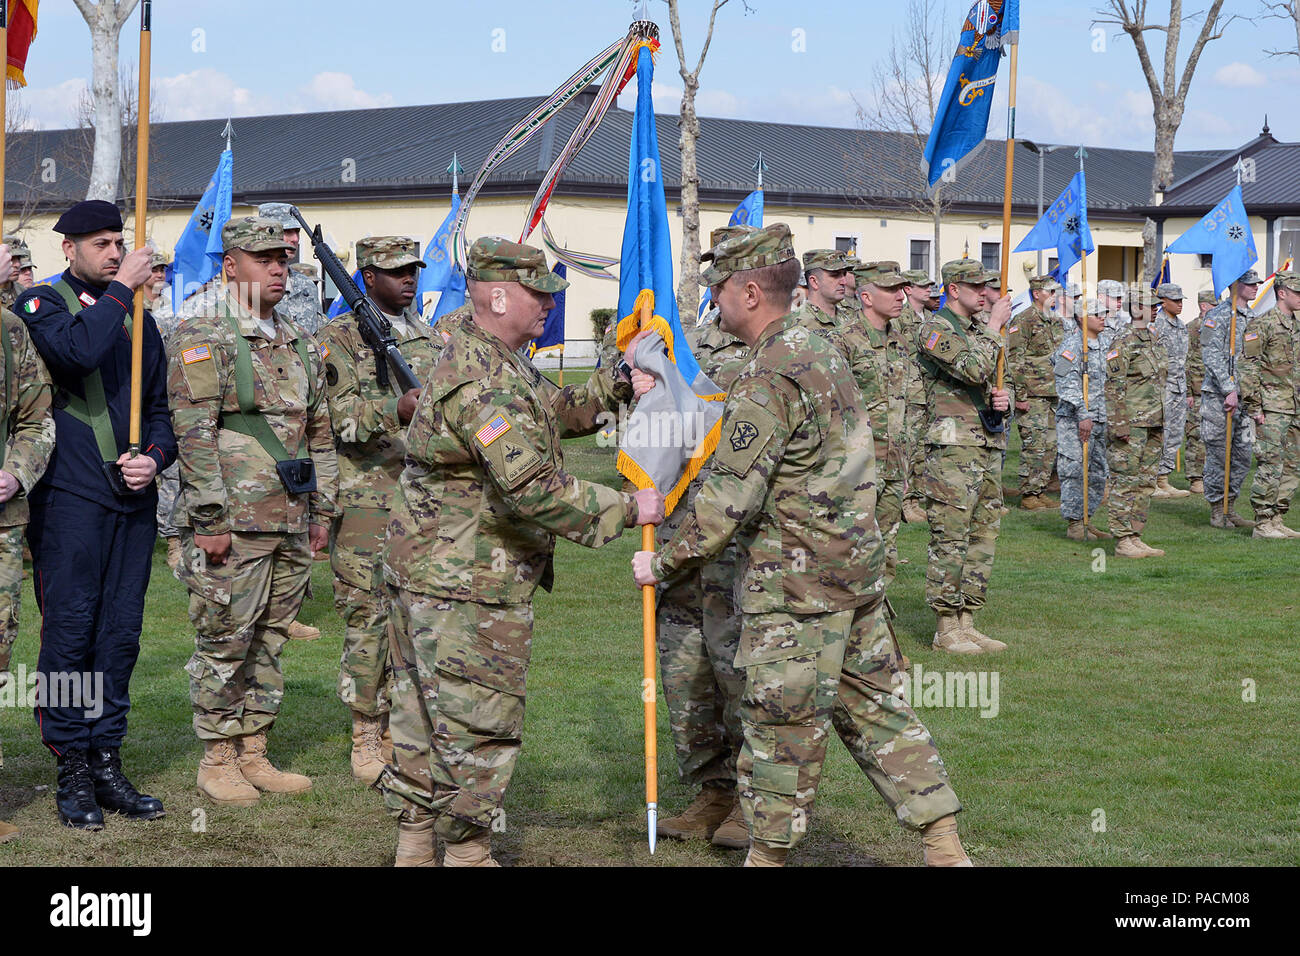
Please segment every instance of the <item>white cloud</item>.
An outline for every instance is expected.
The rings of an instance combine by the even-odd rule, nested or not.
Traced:
[[[337,72],[322,72],[317,74],[291,99],[301,104],[300,108],[291,111],[314,111],[379,108],[393,106],[394,100],[390,93],[371,94],[357,88],[354,78],[349,74]]]
[[[1215,82],[1220,85],[1231,88],[1242,88],[1263,87],[1267,86],[1267,80],[1263,73],[1246,63],[1242,62],[1234,62],[1219,68],[1213,75]]]
[[[14,108],[26,110],[28,114],[26,126],[35,129],[66,128],[75,124],[78,104],[87,84],[84,79],[75,78],[64,81],[56,86],[39,89],[29,87],[8,93]]]

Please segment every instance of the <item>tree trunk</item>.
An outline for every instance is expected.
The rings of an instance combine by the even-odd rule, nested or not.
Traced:
[[[932,198],[934,235],[931,262],[931,276],[936,279],[940,279],[940,268],[942,263],[940,249],[940,242],[943,206],[941,195],[942,186],[935,190]]]
[[[1167,104],[1164,109],[1155,110],[1155,121],[1154,162],[1152,176],[1150,202],[1154,204],[1158,195],[1166,191],[1173,181],[1174,171],[1174,146],[1177,128],[1181,119],[1182,109]],[[1156,247],[1156,227],[1154,221],[1148,219],[1144,225],[1143,234],[1144,253],[1143,268],[1147,282],[1154,279],[1161,266],[1163,250]]]
[[[695,108],[695,97],[699,83],[688,78],[684,84],[679,121],[681,165],[681,200],[683,226],[678,289],[677,293],[678,307],[684,325],[694,322],[698,309],[700,296],[699,283],[700,230],[699,207],[699,178],[696,159],[696,148],[699,132],[699,122]]]
[[[91,173],[86,198],[114,202],[118,195],[122,135],[118,80],[119,25],[113,3],[102,2],[96,6],[90,26],[92,35],[92,88],[95,135]]]

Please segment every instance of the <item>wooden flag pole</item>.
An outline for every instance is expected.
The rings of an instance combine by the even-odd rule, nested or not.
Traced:
[[[1238,388],[1238,406],[1231,411],[1225,410],[1226,423],[1225,446],[1225,460],[1222,504],[1224,511],[1225,527],[1229,505],[1230,483],[1231,450],[1233,431],[1233,418],[1240,405],[1240,392]],[[1230,288],[1230,298],[1229,302],[1231,313],[1228,361],[1233,377],[1236,378],[1235,355],[1235,345],[1237,310],[1238,282],[1233,282]]]
[[[643,611],[643,671],[642,696],[644,711],[645,784],[649,849],[654,855],[657,837],[657,719],[656,708],[657,696],[656,673],[656,617],[655,613],[656,593],[653,584],[642,587]],[[641,550],[655,552],[655,525],[641,525]],[[639,322],[640,329],[648,328],[653,317],[648,299],[643,299]]]
[[[145,243],[148,185],[151,32],[151,0],[142,0],[139,55],[138,105],[136,155],[136,197],[134,242],[137,249]],[[132,458],[140,453],[141,430],[144,290],[144,283],[135,290],[132,332],[132,350],[129,437],[129,451]]]
[[[1081,249],[1081,283],[1082,315],[1080,319],[1082,334],[1083,353],[1082,358],[1082,391],[1085,414],[1089,406],[1089,341],[1087,293],[1087,251]],[[1084,541],[1087,542],[1089,517],[1088,508],[1089,463],[1090,435],[1089,440],[1081,442],[1082,450],[1083,481],[1082,486]]]
[[[0,73],[0,237],[3,237],[3,227],[5,192],[5,157],[7,122],[7,41],[8,9],[7,0],[0,0],[0,49],[6,58],[4,68]]]
[[[1002,230],[1001,263],[1001,295],[1009,295],[1009,272],[1012,202],[1015,138],[1015,118],[1017,94],[1018,42],[1010,45],[1009,109]],[[996,380],[996,386],[999,391],[1004,388],[1005,362],[1005,343],[998,356]],[[1004,342],[1007,334],[1005,322],[999,333]]]

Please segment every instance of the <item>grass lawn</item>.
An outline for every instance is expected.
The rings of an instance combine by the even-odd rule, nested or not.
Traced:
[[[1146,541],[1169,552],[1166,558],[1127,562],[1067,540],[1059,513],[1012,510],[1003,522],[988,607],[977,623],[1011,648],[998,656],[955,659],[929,648],[934,621],[924,602],[926,528],[903,526],[899,577],[891,593],[904,652],[925,670],[997,670],[1000,694],[998,714],[985,719],[973,708],[922,708],[919,712],[939,745],[966,810],[960,817],[965,844],[978,865],[1300,864],[1300,763],[1295,759],[1300,713],[1300,660],[1296,640],[1300,542],[1250,540],[1249,532],[1212,530],[1203,498],[1154,502]],[[102,834],[80,834],[59,826],[53,804],[54,762],[40,745],[29,710],[0,707],[5,766],[0,773],[0,817],[22,826],[22,840],[0,847],[0,865],[261,864],[391,865],[396,832],[375,794],[349,777],[349,715],[334,694],[343,627],[333,610],[328,563],[314,565],[314,593],[300,617],[325,632],[315,643],[292,642],[283,656],[288,691],[270,750],[281,766],[311,775],[316,787],[305,798],[265,797],[255,809],[216,808],[194,791],[201,746],[191,731],[185,663],[193,647],[185,590],[168,573],[161,542],[155,557],[125,759],[136,783],[164,800],[169,817],[148,825],[111,819]],[[651,860],[645,844],[640,699],[640,599],[630,582],[629,561],[638,536],[631,534],[598,552],[559,542],[555,593],[538,593],[525,744],[507,799],[504,831],[495,836],[496,855],[507,864],[737,865],[742,854],[664,840]],[[919,839],[901,830],[838,741],[833,741],[809,834],[792,863],[919,865]],[[660,699],[660,813],[673,814],[693,796],[677,779],[664,705]],[[588,438],[566,445],[568,467],[584,477],[616,484],[612,452]],[[14,665],[35,666],[40,625],[28,583]],[[1004,480],[1015,485],[1016,453],[1012,450]]]

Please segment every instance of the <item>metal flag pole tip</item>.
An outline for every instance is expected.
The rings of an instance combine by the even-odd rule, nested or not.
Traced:
[[[657,843],[657,804],[653,803],[647,803],[648,844],[651,855],[654,855]]]

